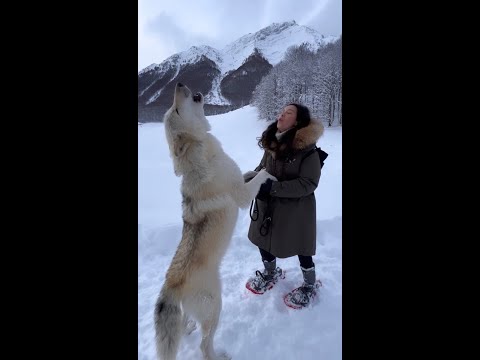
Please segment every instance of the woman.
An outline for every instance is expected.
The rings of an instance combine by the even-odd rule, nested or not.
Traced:
[[[264,168],[272,175],[276,177],[278,181],[267,180],[262,186],[253,205],[252,219],[248,234],[249,240],[259,248],[264,267],[264,272],[256,271],[256,276],[248,280],[246,287],[255,294],[262,294],[273,287],[279,278],[284,278],[284,273],[276,264],[276,258],[285,258],[298,255],[304,280],[303,285],[285,296],[285,302],[289,307],[300,308],[307,306],[315,296],[319,283],[315,276],[315,266],[312,258],[316,250],[316,202],[314,192],[317,187],[321,173],[321,162],[315,150],[317,142],[324,130],[322,123],[312,119],[308,108],[299,104],[293,103],[286,106],[277,121],[269,125],[260,138],[258,145],[265,150],[262,160],[257,168],[244,174],[245,181],[249,181],[259,171]]]

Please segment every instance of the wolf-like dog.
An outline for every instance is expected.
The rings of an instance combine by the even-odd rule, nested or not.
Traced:
[[[177,82],[175,89],[173,105],[164,115],[165,133],[173,163],[174,171],[177,176],[182,176],[181,186],[183,227],[181,240],[166,275],[165,281],[158,297],[154,312],[157,354],[160,359],[167,360],[175,359],[182,334],[194,330],[195,324],[190,317],[200,323],[202,333],[201,350],[205,359],[210,360],[231,358],[226,353],[216,354],[213,345],[213,340],[218,323],[222,305],[219,266],[229,244],[237,218],[239,208],[247,208],[258,192],[260,187],[268,178],[277,180],[263,169],[247,184],[238,166],[223,150],[219,141],[210,133],[211,127],[203,112],[204,96],[200,93],[193,94],[187,86]]]

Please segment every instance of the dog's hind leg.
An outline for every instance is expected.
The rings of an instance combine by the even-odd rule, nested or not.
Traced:
[[[205,360],[225,360],[232,359],[226,354],[216,354],[213,343],[214,338],[218,324],[222,305],[220,284],[214,284],[210,283],[209,286],[203,288],[194,295],[189,297],[184,300],[184,308],[197,320],[200,325],[202,333],[202,340],[200,346],[203,356]]]
[[[204,358],[210,360],[216,359],[216,355],[214,351],[213,344],[213,339],[218,325],[219,315],[220,311],[216,310],[219,308],[216,306],[212,306],[210,310],[210,314],[204,318],[201,322],[202,334],[202,339],[200,347],[202,351]]]
[[[225,353],[216,354],[214,348],[213,344],[213,340],[215,335],[218,324],[221,308],[221,299],[219,296],[215,298],[213,297],[209,297],[207,308],[202,320],[200,321],[202,330],[202,339],[200,347],[202,351],[205,360],[228,360],[232,358],[229,355]]]

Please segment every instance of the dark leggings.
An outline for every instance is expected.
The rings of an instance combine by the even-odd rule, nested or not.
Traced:
[[[305,268],[303,269],[308,269],[314,267],[314,262],[313,264],[312,256],[308,256],[298,255],[301,267]],[[261,255],[263,261],[267,261],[270,262],[276,259],[276,257],[270,253],[260,248],[259,248]]]

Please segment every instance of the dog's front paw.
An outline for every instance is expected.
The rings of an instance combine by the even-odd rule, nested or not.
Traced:
[[[276,177],[267,172],[266,169],[261,169],[257,176],[260,176],[265,179],[264,180],[263,182],[264,182],[268,179],[270,179],[274,181],[278,181]]]
[[[247,172],[243,174],[244,182],[247,183],[257,175],[257,172],[255,171],[247,171]]]
[[[268,179],[270,179],[274,181],[278,181],[278,179],[274,176],[268,173],[267,172],[268,176]]]

